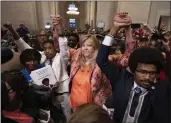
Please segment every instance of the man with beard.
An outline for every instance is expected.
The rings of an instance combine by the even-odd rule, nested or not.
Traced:
[[[114,40],[113,38],[121,28],[130,25],[129,20],[129,16],[125,13],[120,13],[115,16],[113,26],[109,34],[105,38],[99,51],[97,58],[97,63],[101,69],[110,81],[113,89],[112,100],[111,104],[113,105],[114,111],[113,119],[115,123],[169,123],[170,113],[170,104],[169,97],[170,93],[169,82],[167,81],[160,81],[155,83],[157,76],[164,67],[164,59],[162,55],[158,50],[151,48],[147,48],[145,47],[137,49],[130,55],[128,65],[131,71],[131,73],[124,69],[120,70],[113,64],[108,61],[108,57],[110,52],[110,48]],[[116,20],[122,20],[119,22]]]

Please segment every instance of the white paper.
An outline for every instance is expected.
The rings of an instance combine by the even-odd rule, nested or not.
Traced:
[[[42,68],[32,71],[30,75],[34,82],[34,83],[38,85],[42,85],[42,81],[46,78],[50,79],[49,80],[49,84],[52,85],[54,85],[57,81],[52,68],[49,64],[48,66]]]

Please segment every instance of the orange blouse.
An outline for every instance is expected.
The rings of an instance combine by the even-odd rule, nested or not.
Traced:
[[[90,73],[87,65],[85,65],[84,70],[85,71],[81,71],[81,70],[80,68],[74,77],[72,81],[72,86],[70,96],[70,101],[71,107],[74,111],[79,105],[87,103],[92,102],[92,95],[91,86],[89,78],[90,78]]]

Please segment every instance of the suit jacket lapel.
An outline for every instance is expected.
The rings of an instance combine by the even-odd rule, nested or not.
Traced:
[[[125,78],[127,79],[124,84],[123,86],[124,86],[122,91],[120,91],[120,98],[122,98],[120,103],[119,101],[120,108],[119,111],[120,109],[119,113],[120,111],[120,116],[117,116],[121,118],[119,119],[123,119],[123,118],[125,114],[125,110],[126,111],[129,100],[129,99],[131,92],[134,82],[134,80],[132,76],[128,78],[129,79]],[[123,91],[125,92],[122,92]]]
[[[134,80],[133,77],[130,77],[126,83],[125,90],[126,91],[124,96],[126,97],[124,98],[126,102],[128,102],[130,94],[131,94],[131,91],[134,84]]]

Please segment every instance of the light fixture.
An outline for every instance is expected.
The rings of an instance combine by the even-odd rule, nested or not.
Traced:
[[[79,15],[80,12],[79,12],[77,7],[75,7],[75,4],[71,3],[73,4],[69,4],[68,10],[70,10],[66,12],[67,14],[72,15]]]
[[[50,23],[46,23],[45,25],[45,29],[50,29],[51,27]]]

